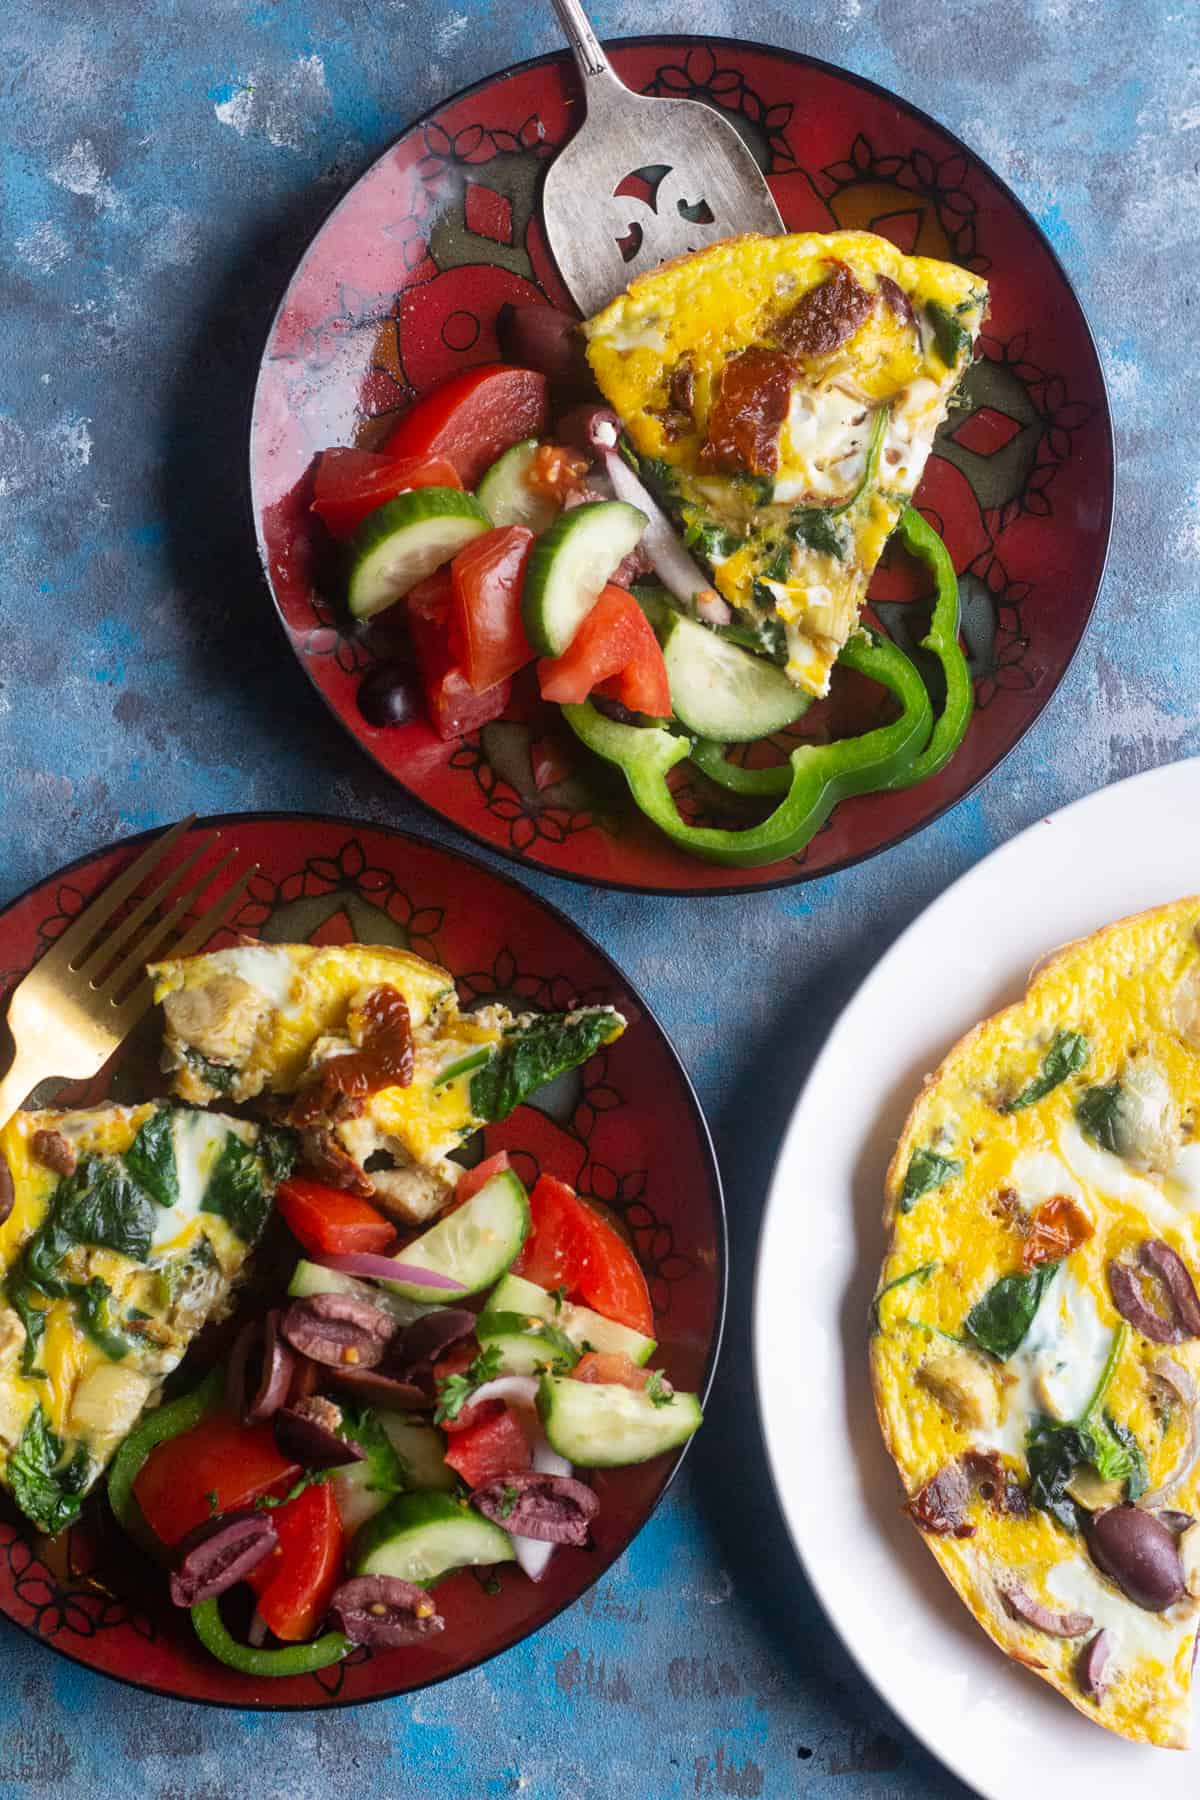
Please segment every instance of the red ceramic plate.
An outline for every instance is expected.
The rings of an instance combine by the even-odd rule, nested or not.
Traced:
[[[505,877],[445,848],[377,826],[299,815],[231,815],[195,827],[191,842],[212,826],[220,836],[210,861],[229,847],[260,868],[231,927],[212,942],[214,949],[243,929],[270,941],[367,942],[401,945],[443,964],[455,974],[463,1003],[497,1000],[539,1009],[609,1001],[626,1013],[630,1028],[616,1044],[486,1134],[486,1153],[506,1147],[527,1183],[543,1169],[569,1182],[619,1220],[635,1246],[652,1287],[663,1366],[684,1389],[706,1392],[719,1346],[725,1283],[724,1215],[718,1172],[699,1105],[671,1045],[637,993],[602,952],[562,915]],[[601,1503],[591,1551],[560,1550],[537,1587],[513,1568],[453,1575],[437,1588],[446,1631],[424,1646],[369,1655],[364,1650],[318,1675],[258,1682],[226,1668],[199,1649],[187,1615],[169,1605],[163,1575],[141,1557],[112,1521],[102,1494],[92,1495],[78,1524],[53,1542],[40,1538],[0,1500],[0,1614],[77,1662],[158,1693],[241,1708],[312,1708],[396,1696],[459,1673],[513,1645],[579,1597],[626,1548],[668,1486],[680,1457],[593,1475]],[[54,875],[0,913],[0,1008],[20,977],[104,883],[131,859],[136,840],[126,840]],[[43,1092],[61,1105],[142,1098],[163,1088],[157,1069],[158,1021],[151,1016],[96,1081]],[[283,1268],[295,1255],[278,1223]],[[173,853],[182,862],[189,837]]]
[[[988,276],[992,309],[963,408],[949,418],[919,491],[920,504],[945,535],[961,578],[964,634],[975,677],[977,712],[962,748],[943,774],[902,795],[866,796],[844,803],[802,857],[772,867],[730,872],[684,856],[639,816],[624,792],[576,747],[570,776],[539,793],[531,777],[530,746],[557,722],[525,676],[506,718],[458,743],[442,744],[423,722],[377,730],[356,709],[356,689],[396,622],[357,636],[320,561],[321,540],[308,511],[313,454],[332,444],[376,445],[413,397],[465,366],[497,359],[495,316],[504,302],[570,304],[546,248],[538,211],[539,172],[571,133],[578,84],[565,53],[510,70],[454,97],[407,131],[354,185],[313,240],[279,308],[261,364],[251,431],[252,498],[262,562],[292,647],[328,704],[377,763],[432,809],[499,853],[578,880],[658,893],[716,893],[790,883],[845,867],[905,837],[969,792],[1024,735],[1061,680],[1087,624],[1103,573],[1112,515],[1114,449],[1102,373],[1087,323],[1060,263],[1025,208],[974,154],[928,117],[860,78],[785,51],[725,40],[672,37],[628,41],[613,51],[617,71],[635,90],[700,98],[728,113],[760,159],[789,229],[873,228],[907,251],[955,260]],[[876,619],[906,646],[921,635],[920,585],[898,555],[875,579]],[[807,716],[803,732],[864,729],[861,696],[851,692]],[[700,814],[712,799],[685,793],[684,809]]]

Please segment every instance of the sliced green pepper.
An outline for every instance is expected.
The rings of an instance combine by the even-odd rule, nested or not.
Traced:
[[[921,645],[939,658],[945,678],[944,705],[926,747],[902,777],[890,783],[892,788],[911,787],[940,771],[959,747],[970,723],[974,705],[973,685],[966,658],[959,643],[960,605],[957,574],[942,538],[915,509],[908,507],[899,521],[898,534],[906,550],[927,565],[935,579],[935,596],[929,631]]]
[[[340,1661],[352,1648],[351,1641],[340,1632],[330,1631],[310,1643],[289,1645],[281,1649],[257,1649],[241,1643],[229,1634],[221,1617],[217,1599],[211,1598],[191,1608],[193,1626],[200,1641],[211,1654],[226,1665],[248,1676],[278,1678],[310,1673]]]
[[[710,861],[736,867],[756,867],[800,853],[841,798],[887,786],[902,775],[928,738],[933,717],[928,696],[915,668],[895,647],[863,635],[842,652],[849,665],[887,684],[901,698],[904,710],[895,722],[865,734],[830,745],[799,745],[781,771],[736,771],[727,784],[746,782],[738,791],[771,793],[776,789],[751,785],[759,775],[787,782],[787,793],[765,821],[743,830],[692,827],[681,819],[666,779],[670,770],[693,753],[691,740],[663,729],[627,726],[602,716],[589,703],[561,708],[568,724],[586,746],[622,770],[637,806],[681,848]],[[714,749],[724,763],[722,746],[702,746],[705,756]]]
[[[147,1552],[161,1560],[163,1547],[148,1527],[133,1492],[133,1483],[150,1453],[159,1443],[190,1430],[220,1404],[224,1386],[224,1368],[217,1365],[193,1391],[145,1414],[124,1441],[111,1463],[107,1479],[107,1490],[110,1507],[121,1526]]]

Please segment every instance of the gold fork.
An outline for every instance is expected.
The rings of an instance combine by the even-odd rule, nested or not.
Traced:
[[[213,831],[114,927],[115,914],[161,864],[168,852],[196,821],[193,814],[166,831],[98,895],[24,977],[10,998],[7,1017],[15,1052],[7,1073],[0,1080],[0,1126],[7,1122],[34,1087],[49,1078],[83,1080],[97,1073],[152,1003],[152,985],[143,968],[156,954],[188,955],[200,949],[223,923],[258,868],[254,864],[171,946],[166,942],[190,907],[238,855],[232,848],[176,897],[168,911],[147,926],[152,914],[219,838]]]

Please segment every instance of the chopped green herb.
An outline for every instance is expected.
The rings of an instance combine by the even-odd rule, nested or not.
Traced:
[[[1090,1058],[1090,1045],[1086,1038],[1076,1031],[1058,1031],[1041,1062],[1039,1074],[1028,1086],[1000,1108],[1003,1112],[1014,1113],[1040,1101],[1072,1075],[1082,1071]]]
[[[899,1206],[902,1213],[908,1213],[917,1199],[962,1173],[962,1162],[947,1158],[927,1146],[913,1151],[901,1190]]]
[[[500,1502],[497,1508],[497,1517],[506,1521],[514,1510],[519,1498],[519,1490],[511,1485],[506,1485],[502,1491]]]
[[[478,1353],[465,1373],[444,1378],[438,1385],[438,1400],[433,1423],[438,1424],[457,1418],[472,1393],[479,1387],[495,1378],[499,1374],[502,1357],[498,1345],[490,1345]]]
[[[550,1291],[550,1296],[554,1303],[556,1313],[560,1312],[566,1300],[567,1290],[565,1286],[560,1286]]]
[[[211,1517],[216,1515],[219,1509],[219,1496],[218,1491],[214,1489],[206,1492],[204,1497],[208,1508],[209,1516]]]
[[[675,1395],[661,1370],[651,1370],[643,1391],[656,1409],[674,1404]]]
[[[306,1471],[288,1491],[281,1496],[262,1495],[253,1502],[257,1510],[266,1510],[280,1507],[297,1498],[310,1487],[325,1485],[336,1471],[332,1469],[311,1470]]]

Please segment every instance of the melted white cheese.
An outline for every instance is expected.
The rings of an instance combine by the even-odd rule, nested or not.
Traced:
[[[1128,1599],[1082,1556],[1056,1565],[1046,1573],[1045,1584],[1050,1598],[1067,1610],[1084,1612],[1092,1618],[1097,1629],[1104,1628],[1109,1633],[1111,1665],[1114,1672],[1149,1657],[1161,1661],[1171,1670],[1180,1645],[1196,1632],[1196,1602],[1188,1598],[1162,1613],[1149,1612]]]
[[[828,498],[849,497],[862,481],[874,415],[861,399],[832,386],[816,389],[799,384],[792,391],[788,415],[781,432],[779,469],[774,492],[775,502],[786,505],[809,496]]]
[[[607,335],[611,347],[618,352],[626,353],[639,349],[649,349],[662,354],[667,350],[667,337],[664,323],[660,315],[652,314],[644,318],[634,318],[621,325],[614,324],[610,326]]]
[[[1082,1189],[1061,1160],[1050,1152],[1043,1150],[1022,1152],[1013,1162],[1008,1183],[1016,1192],[1023,1206],[1031,1211],[1041,1204],[1057,1196],[1067,1197],[1079,1202],[1083,1201]]]
[[[1081,1181],[1107,1198],[1125,1202],[1141,1209],[1148,1220],[1157,1225],[1168,1227],[1177,1221],[1178,1212],[1155,1182],[1132,1171],[1124,1160],[1087,1138],[1072,1118],[1060,1129],[1059,1143],[1068,1164]]]
[[[236,975],[263,994],[277,1010],[284,1011],[291,1005],[295,983],[295,970],[285,946],[243,945],[212,953],[206,959],[209,967]]]
[[[1195,1212],[1200,1209],[1200,1141],[1187,1145],[1181,1150],[1165,1181],[1165,1192],[1178,1209],[1185,1212]]]
[[[1010,1384],[1005,1386],[1006,1410],[1002,1422],[977,1436],[977,1444],[1023,1459],[1027,1427],[1032,1417],[1046,1412],[1061,1419],[1077,1418],[1083,1413],[1097,1385],[1111,1345],[1112,1330],[1101,1320],[1091,1293],[1077,1281],[1067,1265],[1062,1267],[1047,1289],[1024,1341],[1003,1367]]]
[[[943,386],[925,377],[918,377],[899,393],[892,402],[880,456],[879,484],[886,491],[895,487],[910,495],[919,483],[932,446],[943,403]]]
[[[212,1170],[233,1127],[231,1123],[216,1116],[202,1113],[178,1112],[172,1122],[172,1136],[178,1180],[178,1198],[170,1209],[156,1207],[151,1252],[158,1253],[187,1237],[200,1211]]]

